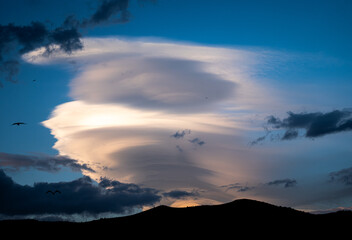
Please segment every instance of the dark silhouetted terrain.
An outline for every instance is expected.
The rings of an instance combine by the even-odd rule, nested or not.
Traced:
[[[229,203],[218,205],[181,208],[175,208],[164,206],[159,206],[143,212],[133,215],[119,218],[103,219],[82,223],[58,222],[44,222],[33,220],[14,220],[0,221],[0,229],[5,230],[12,231],[18,234],[25,233],[26,236],[39,233],[38,237],[43,237],[44,231],[49,231],[55,236],[72,236],[72,234],[80,236],[94,236],[90,234],[97,234],[100,236],[113,236],[110,238],[121,238],[122,236],[137,237],[151,237],[159,239],[169,239],[175,237],[183,237],[186,239],[213,236],[223,239],[227,236],[232,239],[240,236],[255,237],[261,237],[266,236],[279,237],[283,239],[294,237],[338,236],[349,231],[350,225],[352,222],[352,212],[348,211],[343,211],[326,214],[321,214],[317,215],[295,210],[291,208],[275,206],[267,203],[245,199],[241,199]]]

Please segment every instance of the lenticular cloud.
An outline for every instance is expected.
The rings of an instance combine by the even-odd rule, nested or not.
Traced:
[[[240,119],[242,109],[250,110],[259,105],[265,106],[272,98],[268,97],[264,89],[251,79],[251,73],[258,56],[252,52],[229,48],[198,46],[199,45],[142,40],[121,40],[114,38],[105,39],[84,39],[84,50],[68,56],[58,54],[47,57],[42,56],[40,49],[23,56],[26,60],[35,64],[66,64],[73,63],[78,70],[70,85],[70,95],[73,100],[56,107],[48,120],[44,121],[43,125],[50,129],[57,141],[54,147],[62,154],[78,160],[82,164],[86,164],[95,171],[81,171],[94,179],[106,177],[125,182],[131,182],[166,191],[198,191],[197,198],[212,201],[230,201],[234,197],[215,186],[224,185],[236,175],[239,180],[244,174],[242,160],[234,147],[241,142],[240,131],[244,123]],[[181,132],[185,129],[190,130],[181,138],[170,137],[176,132]],[[199,143],[195,145],[195,138]]]

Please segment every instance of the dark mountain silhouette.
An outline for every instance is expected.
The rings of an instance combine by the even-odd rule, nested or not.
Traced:
[[[97,233],[109,236],[116,234],[123,236],[138,236],[168,239],[175,237],[182,237],[188,239],[192,237],[204,237],[217,236],[217,240],[227,236],[233,238],[241,236],[256,237],[270,236],[283,238],[300,237],[304,238],[310,236],[332,236],[336,237],[348,230],[352,217],[352,212],[348,211],[343,211],[325,214],[312,214],[290,208],[277,206],[255,200],[241,199],[228,203],[219,205],[178,208],[174,208],[166,206],[159,206],[137,214],[123,217],[97,220],[81,223],[59,222],[47,222],[32,220],[8,220],[0,221],[0,229],[29,229],[33,232],[44,230],[54,231],[59,228],[62,233],[70,231],[71,234],[88,235],[91,233]]]

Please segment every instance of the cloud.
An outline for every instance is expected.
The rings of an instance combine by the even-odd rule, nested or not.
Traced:
[[[73,88],[70,95],[74,98],[82,100],[92,103],[118,103],[138,108],[161,110],[172,112],[198,112],[213,108],[216,103],[232,96],[236,87],[235,83],[222,79],[217,75],[205,72],[201,70],[201,62],[184,59],[177,59],[161,57],[157,58],[144,56],[135,57],[131,56],[122,61],[117,58],[115,61],[109,61],[105,67],[100,66],[92,66],[72,83]],[[98,73],[104,83],[95,81]],[[209,96],[209,101],[204,100],[204,96]],[[95,87],[95,94],[91,91]],[[121,67],[116,68],[117,64]]]
[[[33,22],[29,25],[25,26],[17,26],[13,24],[4,25],[0,25],[0,71],[5,80],[10,81],[14,81],[13,77],[19,72],[19,59],[21,55],[29,52],[39,47],[45,47],[47,50],[43,53],[47,55],[59,49],[64,52],[69,54],[77,50],[81,50],[83,47],[81,40],[80,41],[81,35],[76,27],[70,26],[66,23],[66,24],[56,28],[53,30],[48,30],[47,26],[40,22]]]
[[[190,142],[196,145],[197,145],[201,146],[205,144],[206,143],[198,138],[194,138],[194,139],[188,141]]]
[[[320,137],[329,134],[352,130],[352,112],[348,110],[335,110],[330,112],[324,113],[319,112],[309,113],[298,113],[288,112],[288,117],[282,120],[281,120],[272,116],[267,122],[275,128],[283,128],[288,130],[292,132],[290,133],[285,132],[293,138],[297,137],[297,132],[293,131],[296,129],[305,129],[306,131],[305,137],[313,138],[316,137]]]
[[[292,187],[296,186],[297,182],[295,179],[278,179],[280,180],[275,180],[267,183],[267,185],[272,186],[282,185],[286,188]]]
[[[182,138],[186,135],[191,133],[191,130],[187,129],[181,131],[180,130],[175,133],[176,134],[171,135],[171,137],[173,137],[177,139]]]
[[[179,190],[174,190],[172,191],[163,193],[163,196],[172,198],[179,199],[190,197],[193,197],[198,196],[198,193],[194,192],[190,192]]]
[[[288,112],[288,117],[281,120],[280,118],[270,115],[267,120],[265,128],[266,132],[266,135],[260,137],[250,142],[250,145],[254,145],[259,143],[265,140],[270,134],[272,141],[276,137],[272,134],[276,130],[284,130],[284,134],[279,136],[277,139],[282,140],[291,140],[295,139],[300,136],[300,129],[305,131],[304,137],[309,138],[314,138],[321,137],[326,135],[348,131],[352,131],[352,111],[346,109],[344,110],[335,110],[330,112],[324,113],[320,112],[304,113],[298,113]]]
[[[178,145],[176,145],[176,149],[180,152],[183,152],[183,149]]]
[[[294,139],[298,137],[298,131],[293,129],[288,129],[284,134],[281,139],[284,140],[289,140]]]
[[[110,22],[111,22],[111,17],[114,16],[119,15],[119,18],[113,20],[112,22],[117,23],[124,23],[129,21],[130,15],[129,11],[128,10],[129,0],[103,0],[93,15],[87,20],[83,21],[83,26],[93,26],[99,24]]]
[[[265,140],[266,138],[266,136],[262,136],[260,137],[259,137],[256,139],[250,142],[249,144],[252,145],[252,146],[257,144]]]
[[[330,181],[333,182],[338,182],[342,183],[346,185],[351,185],[352,183],[352,167],[350,168],[342,169],[342,170],[330,173]]]
[[[81,38],[81,34],[78,30],[77,28],[71,27],[67,29],[62,27],[60,27],[56,29],[49,35],[49,42],[47,46],[48,50],[49,49],[51,45],[58,46],[59,46],[59,49],[66,53],[70,54],[75,51],[83,49],[83,45],[80,38]],[[47,51],[52,51],[51,49]]]
[[[235,189],[236,190],[238,191],[236,192],[246,192],[254,189],[256,187],[250,187],[246,185],[244,187],[242,184],[238,183],[233,183],[235,184],[230,184],[221,186],[222,188],[226,188],[226,191]]]
[[[258,107],[257,103],[265,105],[272,100],[265,90],[251,78],[251,67],[256,61],[254,52],[230,48],[214,47],[147,39],[90,38],[84,40],[84,49],[69,56],[62,54],[56,54],[49,57],[42,56],[39,49],[25,55],[23,59],[34,64],[67,64],[71,61],[76,61],[79,66],[79,71],[70,82],[70,95],[73,100],[57,106],[48,119],[43,124],[57,140],[54,147],[61,154],[86,164],[96,172],[83,172],[97,182],[101,177],[107,177],[118,181],[139,184],[166,192],[187,188],[194,189],[201,194],[204,201],[221,202],[234,200],[231,192],[227,193],[218,188],[218,182],[226,183],[228,176],[239,175],[239,179],[243,178],[243,170],[246,164],[250,165],[240,148],[244,141],[240,136],[240,130],[246,122],[241,119],[243,115],[242,107],[249,111]],[[253,101],[261,97],[264,101]],[[213,182],[216,177],[217,184]],[[241,105],[241,110],[236,109]]]
[[[43,182],[39,183],[35,183],[33,187],[27,185],[23,186],[16,183],[0,169],[0,214],[12,216],[10,215],[49,214],[78,214],[82,213],[97,214],[105,212],[119,213],[123,213],[145,206],[152,205],[160,201],[160,197],[155,189],[146,188],[142,188],[134,184],[126,184],[115,181],[110,181],[105,179],[97,186],[90,177],[84,177],[70,182],[48,183]],[[51,195],[46,194],[46,191],[56,189],[61,190],[61,194]]]
[[[102,1],[96,1],[99,3],[95,12],[90,16],[88,16],[81,20],[76,19],[75,15],[70,15],[66,16],[62,23],[53,29],[54,25],[48,26],[49,20],[42,22],[34,21],[26,25],[16,25],[12,23],[0,25],[0,77],[12,82],[16,82],[14,78],[19,71],[20,67],[20,61],[21,55],[25,54],[37,48],[42,47],[46,50],[41,54],[48,55],[55,53],[53,52],[61,51],[67,54],[83,49],[82,36],[81,31],[87,28],[107,23],[125,23],[129,21],[130,15],[128,8],[130,0],[104,0]],[[111,21],[111,18],[118,15],[120,17]],[[2,86],[0,81],[0,87]]]
[[[44,155],[46,154],[38,155],[30,155],[12,154],[0,152],[0,167],[5,168],[9,168],[13,170],[18,170],[22,168],[28,169],[29,168],[34,168],[42,171],[55,172],[59,171],[63,167],[68,167],[75,171],[84,171],[93,172],[95,171],[86,165],[88,164],[82,164],[78,163],[78,161],[65,156],[55,155],[57,156]]]
[[[190,135],[192,130],[186,129],[181,131],[179,130],[174,134],[170,136],[177,139],[183,139],[185,135]],[[201,146],[206,143],[205,142],[201,140],[197,137],[195,138],[189,139],[188,142],[192,143],[192,144]],[[178,145],[175,147],[181,152],[183,151],[181,147]]]
[[[13,81],[12,76],[18,73],[19,67],[18,55],[25,52],[33,50],[37,47],[39,47],[46,37],[47,33],[47,30],[43,24],[37,22],[33,22],[27,26],[16,26],[12,24],[4,25],[0,25],[0,70],[1,76],[5,78],[5,80],[9,81]]]
[[[85,49],[69,56],[58,54],[50,58],[40,56],[41,50],[34,51],[24,56],[25,60],[34,64],[63,63],[70,61],[80,62],[81,73],[71,81],[71,89],[70,96],[75,99],[97,104],[113,104],[117,103],[139,109],[160,110],[170,112],[186,112],[190,113],[215,111],[220,108],[219,104],[233,109],[237,107],[243,108],[250,107],[249,105],[265,105],[273,99],[266,97],[266,90],[259,85],[252,82],[247,74],[248,68],[256,63],[256,54],[250,51],[227,48],[216,48],[196,45],[144,39],[137,39],[133,40],[113,38],[88,38],[83,41]],[[237,91],[239,85],[242,92]],[[102,81],[95,81],[98,77]]]
[[[251,120],[270,115],[275,103],[282,103],[275,93],[269,92],[265,84],[253,77],[261,53],[255,53],[242,49],[214,47],[152,39],[122,39],[117,37],[83,39],[85,48],[68,56],[64,54],[55,54],[48,57],[38,55],[39,49],[25,55],[23,59],[34,64],[68,64],[71,60],[77,63],[79,71],[72,78],[69,86],[71,101],[56,106],[47,120],[42,123],[57,140],[54,147],[58,152],[92,168],[95,172],[82,171],[84,174],[97,181],[104,177],[127,183],[132,183],[159,190],[163,193],[193,188],[199,195],[181,199],[162,197],[163,204],[172,204],[176,202],[186,206],[197,200],[204,204],[230,201],[237,197],[251,197],[294,204],[317,198],[311,191],[315,186],[308,186],[301,184],[299,189],[293,181],[272,181],[270,186],[265,179],[281,179],[274,172],[285,172],[289,175],[295,176],[302,171],[301,164],[310,164],[315,149],[302,151],[298,160],[296,154],[286,154],[294,151],[291,145],[275,148],[275,154],[266,148],[247,148],[248,139],[254,131]],[[281,126],[283,119],[272,116],[265,127],[266,140],[274,138],[281,139],[287,129]],[[240,184],[229,190],[219,187],[234,183],[233,178],[238,182],[245,182],[249,185]],[[300,136],[305,128],[291,128]],[[207,142],[199,148],[196,142]],[[326,192],[321,191],[319,197],[325,197]],[[294,139],[295,132],[286,135]],[[288,158],[295,161],[281,161]],[[231,91],[226,89],[230,85]]]
[[[10,60],[2,61],[1,63],[1,57],[0,60],[0,76],[4,77],[5,80],[11,82],[15,82],[17,81],[13,79],[13,76],[17,75],[19,71],[20,67],[19,68],[20,63],[16,60]],[[0,87],[2,87],[2,83],[0,81]]]

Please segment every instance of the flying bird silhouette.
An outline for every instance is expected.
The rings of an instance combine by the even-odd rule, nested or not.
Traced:
[[[18,126],[26,124],[27,123],[21,122],[14,122],[16,123],[12,123],[12,125],[17,125]]]
[[[49,189],[46,193],[46,194],[51,193],[53,195],[57,194],[55,193],[60,193],[60,194],[62,193],[58,190],[55,190],[54,192],[50,190]]]

